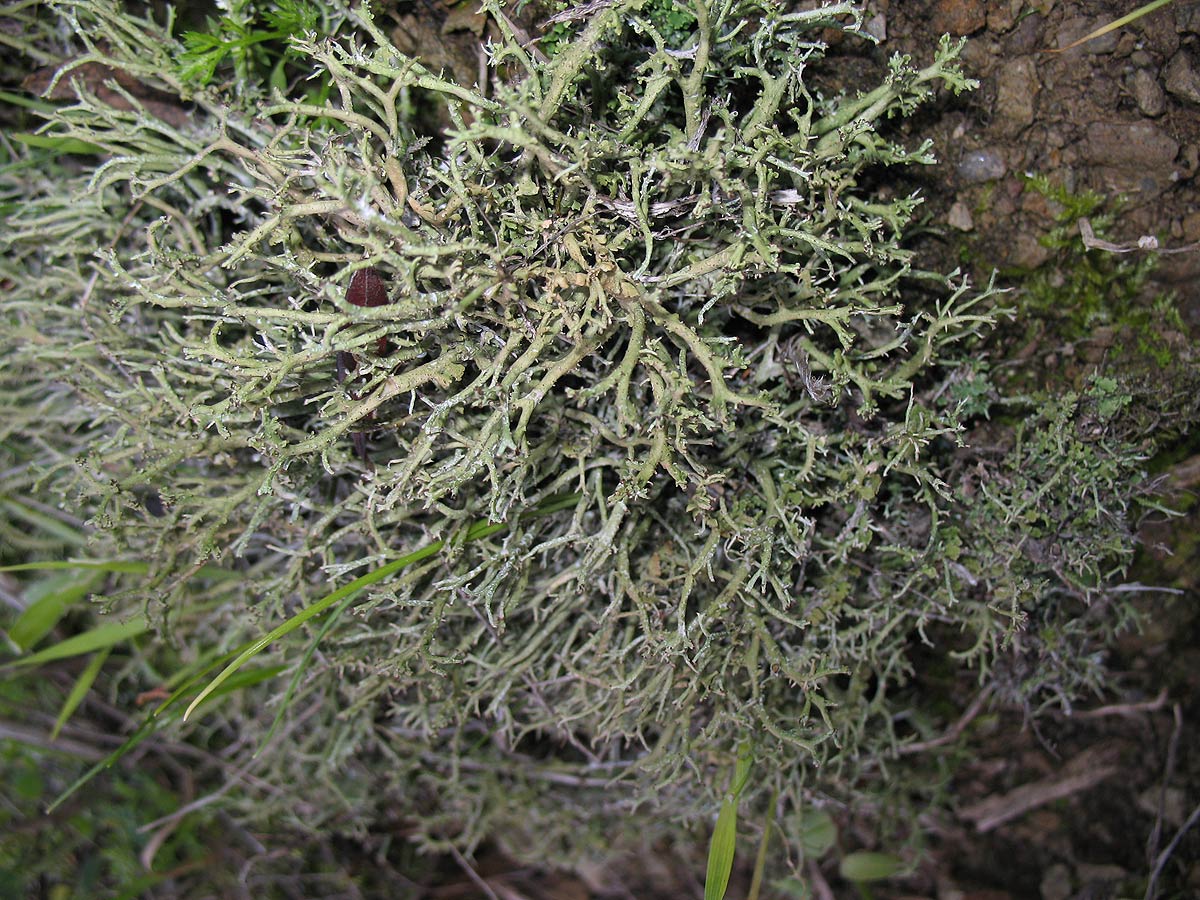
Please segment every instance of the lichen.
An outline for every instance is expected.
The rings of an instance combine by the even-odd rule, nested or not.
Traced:
[[[489,49],[487,85],[456,85],[395,50],[365,7],[326,10],[322,33],[290,37],[288,60],[332,89],[312,95],[301,78],[211,79],[182,58],[172,28],[98,0],[75,0],[24,11],[29,57],[83,50],[57,72],[61,84],[88,61],[128,74],[190,113],[185,126],[152,115],[134,92],[117,107],[77,80],[77,99],[48,112],[45,134],[96,150],[4,171],[5,192],[23,197],[0,241],[5,256],[4,445],[11,492],[35,492],[88,518],[96,551],[151,561],[146,583],[106,602],[117,613],[139,607],[185,660],[228,650],[349,579],[440,538],[446,549],[371,592],[323,640],[290,711],[287,753],[267,754],[261,773],[284,789],[243,814],[287,813],[295,785],[312,828],[345,808],[372,820],[401,798],[419,841],[473,846],[490,833],[542,861],[581,858],[626,832],[670,836],[711,815],[737,745],[750,739],[758,774],[744,802],[796,810],[870,794],[880,763],[911,737],[900,714],[915,703],[913,649],[928,640],[942,658],[982,679],[1002,673],[1008,698],[1035,704],[1097,685],[1095,643],[1122,623],[1097,603],[1129,552],[1132,458],[1076,433],[1084,396],[1001,396],[983,343],[999,312],[994,291],[917,269],[902,241],[919,197],[882,198],[862,187],[880,167],[928,163],[931,147],[907,148],[886,135],[886,119],[911,112],[938,87],[969,88],[945,40],[922,68],[897,56],[877,88],[859,96],[819,96],[805,85],[830,26],[856,32],[860,12],[847,2],[799,13],[771,3],[697,3],[665,33],[645,2],[601,3],[545,59],[519,40],[498,4],[484,4],[503,37]],[[186,581],[208,559],[241,573],[237,602],[189,604]],[[263,700],[209,713],[243,735],[263,732],[282,690],[258,689]],[[999,452],[971,450],[993,409],[1025,417]],[[392,302],[374,307],[346,301],[350,279],[368,267],[380,276]],[[520,519],[523,511],[576,494],[572,510]],[[465,531],[480,518],[509,528],[468,543]],[[292,666],[305,648],[285,641],[271,651]],[[368,434],[366,461],[355,451],[353,434]]]

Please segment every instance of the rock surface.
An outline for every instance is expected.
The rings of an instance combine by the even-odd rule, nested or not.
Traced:
[[[1000,68],[997,78],[997,96],[995,106],[997,125],[1008,136],[1014,136],[1033,122],[1036,110],[1037,98],[1041,88],[1036,65],[1032,57],[1022,56],[1007,62]]]
[[[1156,118],[1162,115],[1166,109],[1166,97],[1163,88],[1154,74],[1146,69],[1138,68],[1130,75],[1127,81],[1127,86],[1142,114],[1151,118]]]
[[[1200,105],[1200,72],[1192,55],[1186,49],[1180,49],[1169,61],[1163,72],[1166,90],[1174,96],[1190,103]]]

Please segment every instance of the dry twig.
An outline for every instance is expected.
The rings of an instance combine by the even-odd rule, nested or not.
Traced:
[[[1089,789],[1117,773],[1119,768],[1115,760],[1115,747],[1103,746],[1084,751],[1065,765],[1060,773],[1033,783],[1021,786],[1006,794],[988,797],[959,811],[960,818],[973,821],[978,832],[985,833],[1032,810],[1049,803]]]

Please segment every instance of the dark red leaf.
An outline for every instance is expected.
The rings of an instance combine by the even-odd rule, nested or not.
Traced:
[[[351,278],[347,292],[347,300],[350,304],[361,307],[374,307],[384,305],[389,302],[388,292],[384,283],[377,270],[372,267],[368,267],[354,272]]]

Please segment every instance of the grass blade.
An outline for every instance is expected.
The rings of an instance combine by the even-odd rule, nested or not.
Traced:
[[[86,534],[55,517],[5,497],[0,503],[6,513],[35,527],[40,531],[65,543],[78,547],[86,546],[88,538]]]
[[[1106,24],[1073,42],[1061,48],[1052,48],[1047,52],[1063,52],[1067,51],[1124,26],[1174,1],[1175,0],[1153,0],[1130,13]]]
[[[98,774],[113,765],[163,725],[180,717],[178,708],[169,710],[166,715],[159,715],[175,696],[168,699],[137,728],[124,743],[85,772],[46,808],[47,814],[51,813],[66,800]],[[269,666],[245,672],[231,679],[219,690],[210,694],[213,700],[230,693],[275,677],[283,670],[284,666]]]
[[[778,789],[772,795],[767,811],[767,815],[755,862],[751,883],[747,896],[747,900],[758,900],[764,877],[770,836],[774,826],[774,813],[778,799]]]
[[[84,570],[76,570],[68,572],[55,574],[29,585],[24,592],[31,601],[8,632],[9,639],[23,652],[28,651],[50,632],[65,614],[70,606],[82,599],[95,589],[102,577],[102,573]]]
[[[91,688],[111,650],[110,647],[97,652],[91,659],[73,686],[55,722],[50,735],[50,740],[54,741],[58,736],[62,728]]]
[[[711,839],[708,857],[704,893],[704,900],[723,900],[731,874],[736,844],[736,832],[738,800],[728,796],[721,807]]]
[[[31,109],[44,116],[50,116],[58,107],[53,103],[23,94],[18,94],[7,91],[0,91],[0,102]]]
[[[11,133],[10,138],[32,147],[49,149],[61,154],[95,155],[107,152],[103,147],[80,139],[70,137],[27,133]]]
[[[367,587],[380,582],[403,569],[438,553],[445,545],[445,540],[437,540],[358,578],[318,600],[261,637],[251,642],[226,666],[192,702],[184,714],[185,721],[205,698],[243,665],[275,641],[295,631],[305,623],[344,600],[348,601]],[[552,498],[537,508],[521,514],[518,518],[548,515],[576,505],[581,497],[579,492]],[[470,526],[465,537],[466,541],[478,540],[507,528],[509,523],[493,523],[480,519]]]
[[[310,619],[324,612],[342,599],[356,595],[367,587],[380,581],[414,563],[425,559],[439,552],[444,545],[444,541],[438,540],[360,577],[322,598],[273,629],[265,635],[253,641],[223,670],[208,685],[189,705],[183,716],[185,722],[197,706],[243,665],[276,640],[293,632]]]
[[[71,570],[92,570],[122,574],[147,574],[150,570],[150,564],[144,561],[132,560],[48,560],[4,566],[0,566],[0,572],[48,571]],[[204,565],[190,577],[200,576],[222,578],[237,578],[239,573],[212,565]]]
[[[719,812],[710,843],[705,880],[704,900],[723,900],[728,887],[736,846],[737,815],[740,798],[748,782],[752,758],[749,742],[743,742],[740,746],[730,789]]]
[[[0,572],[45,571],[87,569],[108,572],[121,573],[144,574],[149,571],[149,564],[144,562],[121,560],[67,560],[63,561],[44,561],[4,566],[0,566]]]
[[[124,622],[108,622],[55,644],[29,656],[11,661],[2,668],[8,669],[25,667],[85,654],[105,649],[144,633],[148,628],[148,623],[144,615],[139,614]]]
[[[256,758],[268,744],[280,725],[293,697],[317,647],[327,633],[351,604],[355,595],[349,594],[334,608],[332,614],[324,621],[295,668],[295,671],[273,721],[254,754]]]

